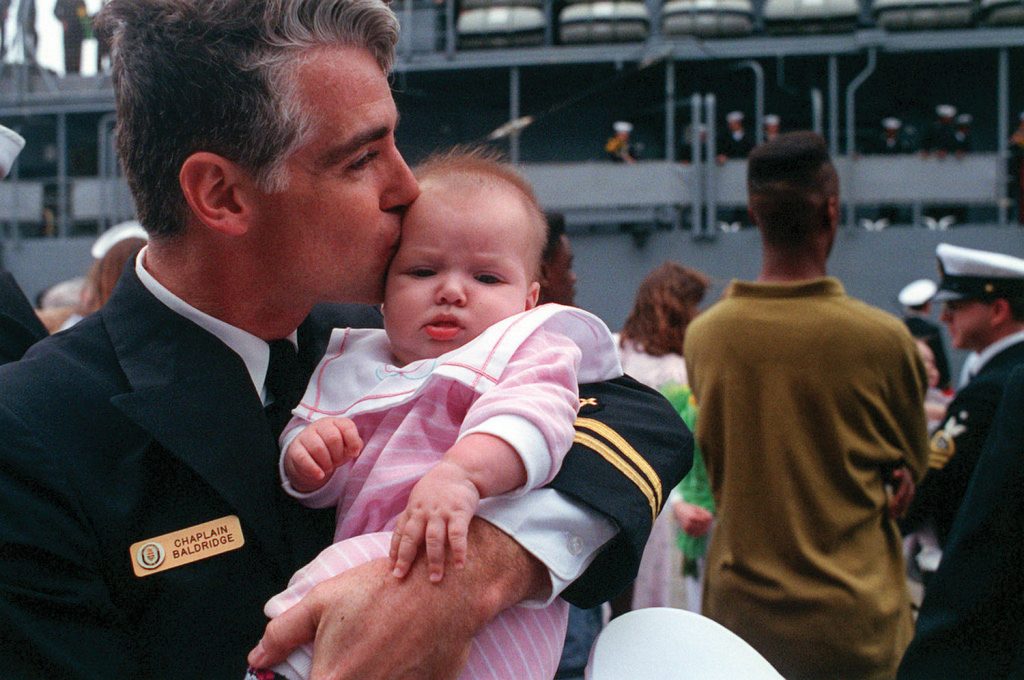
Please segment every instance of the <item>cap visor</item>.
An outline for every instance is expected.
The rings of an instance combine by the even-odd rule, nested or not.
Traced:
[[[940,302],[965,299],[969,297],[961,293],[949,290],[943,290],[941,289],[930,299],[934,302]]]

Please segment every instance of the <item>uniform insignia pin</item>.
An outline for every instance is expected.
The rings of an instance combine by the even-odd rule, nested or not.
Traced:
[[[158,568],[164,562],[165,556],[165,551],[162,545],[158,542],[146,542],[137,549],[136,556],[136,560],[139,566],[146,570],[150,570]]]

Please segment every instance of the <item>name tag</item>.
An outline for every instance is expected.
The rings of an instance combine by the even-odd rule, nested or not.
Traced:
[[[131,561],[134,574],[138,577],[144,577],[241,548],[245,542],[238,517],[232,515],[163,535],[134,543],[130,548]]]

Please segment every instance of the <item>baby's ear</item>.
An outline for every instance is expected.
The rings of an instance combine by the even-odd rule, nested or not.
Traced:
[[[530,285],[528,289],[525,307],[525,310],[530,310],[537,306],[537,304],[539,297],[540,286],[539,282],[534,281]]]

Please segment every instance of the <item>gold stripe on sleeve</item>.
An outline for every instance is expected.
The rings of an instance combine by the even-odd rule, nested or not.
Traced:
[[[653,489],[656,499],[657,507],[661,507],[663,503],[663,493],[660,479],[656,472],[638,452],[616,431],[604,423],[590,418],[576,418],[575,427],[587,429],[604,438],[626,458],[646,477],[649,484]]]
[[[659,505],[649,484],[627,463],[622,460],[616,451],[612,450],[607,444],[588,434],[577,431],[574,437],[574,441],[596,452],[617,469],[627,478],[634,483],[648,500],[652,514],[652,522],[656,519]]]

